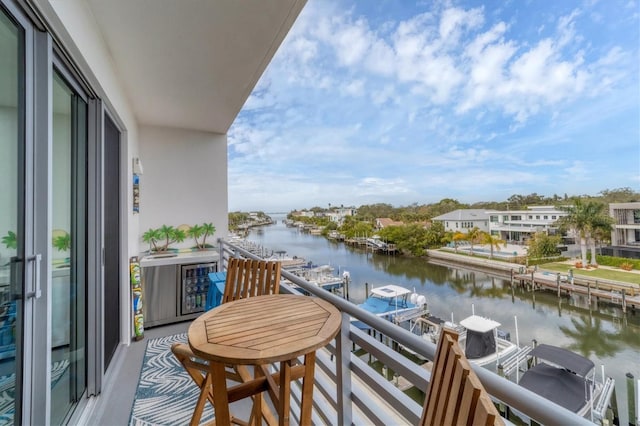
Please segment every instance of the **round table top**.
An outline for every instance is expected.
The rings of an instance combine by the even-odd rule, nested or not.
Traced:
[[[223,363],[236,364],[264,364],[288,360],[311,352],[328,344],[338,333],[341,323],[341,312],[331,304],[321,299],[314,297],[285,294],[275,295],[257,296],[226,303],[201,315],[190,326],[188,332],[189,345],[194,353],[201,358]]]

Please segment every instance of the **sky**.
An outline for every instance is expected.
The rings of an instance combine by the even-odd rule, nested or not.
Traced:
[[[447,197],[463,203],[506,200],[512,195],[596,195],[603,190],[629,187],[640,192],[640,5],[638,0],[525,0],[497,1],[309,0],[305,6],[228,132],[228,192],[230,211],[286,212],[303,208],[387,203],[396,207],[436,203]]]

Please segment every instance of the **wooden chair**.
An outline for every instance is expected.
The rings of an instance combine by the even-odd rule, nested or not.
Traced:
[[[281,270],[281,266],[280,262],[274,261],[263,261],[247,259],[230,258],[227,267],[227,274],[225,284],[225,289],[221,303],[225,303],[234,300],[255,296],[274,294],[279,292]]]
[[[225,290],[220,303],[223,304],[234,300],[262,295],[275,294],[279,292],[281,269],[281,263],[276,261],[270,261],[234,258],[230,258],[227,265],[227,273],[225,283]],[[193,354],[188,344],[176,343],[171,348],[174,355],[200,389],[210,384],[206,379],[207,364]],[[246,366],[228,366],[226,373],[228,379],[241,383],[254,379]],[[262,416],[269,425],[274,425],[278,423],[277,418],[265,404],[262,404]],[[213,407],[213,391],[208,392],[207,399]],[[244,425],[248,423],[232,417],[232,423]],[[261,424],[259,420],[255,419],[253,414],[249,422]],[[297,379],[302,376],[301,372],[296,370],[294,375]],[[279,373],[275,373],[272,378],[277,378]],[[255,398],[262,398],[258,394]]]
[[[455,425],[467,425],[472,426],[487,425],[505,425],[492,401],[470,365],[458,343],[458,334],[450,329],[444,329],[440,337],[433,366],[431,379],[428,386],[420,425],[426,426]]]

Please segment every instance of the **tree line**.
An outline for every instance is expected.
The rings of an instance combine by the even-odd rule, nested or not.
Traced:
[[[453,199],[447,198],[433,204],[396,207],[383,203],[359,206],[356,216],[346,216],[341,225],[331,221],[328,216],[320,215],[311,217],[288,215],[288,218],[322,227],[325,235],[334,230],[339,232],[347,238],[377,236],[389,243],[393,243],[401,252],[417,256],[425,255],[425,249],[441,247],[447,243],[456,247],[462,241],[468,242],[473,250],[473,244],[489,245],[492,258],[494,249],[507,243],[502,239],[476,228],[470,229],[467,233],[446,231],[440,222],[430,224],[430,219],[459,209],[519,210],[531,205],[553,205],[568,214],[556,223],[562,232],[571,232],[579,239],[583,264],[587,266],[587,249],[591,250],[591,262],[595,264],[595,243],[608,241],[614,220],[608,216],[608,203],[640,201],[640,193],[628,188],[601,191],[597,196],[584,195],[568,197],[555,194],[551,197],[544,197],[535,193],[527,195],[514,195],[502,202],[486,202],[470,204],[464,204]],[[559,255],[560,238],[539,233],[530,238],[528,258],[543,258]],[[374,221],[378,218],[390,218],[403,224],[376,230]],[[335,211],[337,207],[326,209],[316,207],[309,209],[315,213]]]
[[[483,201],[469,204],[450,198],[445,198],[435,203],[427,204],[420,204],[416,203],[406,206],[395,207],[386,203],[378,203],[357,207],[357,213],[355,217],[359,220],[368,220],[372,221],[378,218],[386,217],[407,223],[412,222],[426,221],[438,216],[460,209],[513,210],[520,210],[533,205],[552,205],[556,206],[572,204],[574,200],[579,199],[585,202],[598,202],[603,204],[633,202],[640,201],[640,193],[628,187],[613,189],[606,189],[601,191],[596,195],[576,195],[570,196],[566,194],[560,195],[545,196],[534,193],[526,195],[515,194],[503,201]],[[330,205],[326,208],[316,206],[306,210],[317,212],[324,212],[337,211],[339,207]]]

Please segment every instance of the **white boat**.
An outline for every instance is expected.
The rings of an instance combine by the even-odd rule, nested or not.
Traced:
[[[594,422],[602,423],[612,402],[612,396],[615,386],[615,381],[610,377],[605,377],[603,368],[601,381],[596,380],[595,365],[591,360],[566,349],[546,344],[539,344],[529,352],[529,356],[532,361],[533,366],[526,370],[519,380],[518,384],[543,397]]]
[[[417,294],[406,288],[396,285],[384,285],[384,286],[372,288],[369,295],[365,301],[357,306],[373,314],[398,324],[427,314],[427,305],[426,296]],[[360,328],[369,328],[365,324],[352,318],[353,324]]]
[[[269,257],[265,257],[264,260],[271,261],[277,261],[281,263],[282,269],[287,270],[293,272],[303,267],[309,263],[304,258],[296,256],[291,257],[287,255],[285,251],[280,250],[275,252]]]
[[[296,275],[306,280],[310,283],[330,291],[343,286],[345,280],[349,275],[347,271],[344,272],[342,277],[334,275],[334,268],[329,265],[323,265],[307,268],[302,268],[291,271]]]
[[[511,342],[508,334],[499,331],[500,323],[491,319],[473,314],[456,324],[452,322],[442,320],[436,317],[417,318],[412,322],[410,330],[415,333],[420,335],[425,339],[436,343],[443,327],[455,329],[459,335],[459,343],[469,361],[477,365],[484,366],[492,364],[497,366],[500,362],[515,355],[518,350],[518,346]]]

